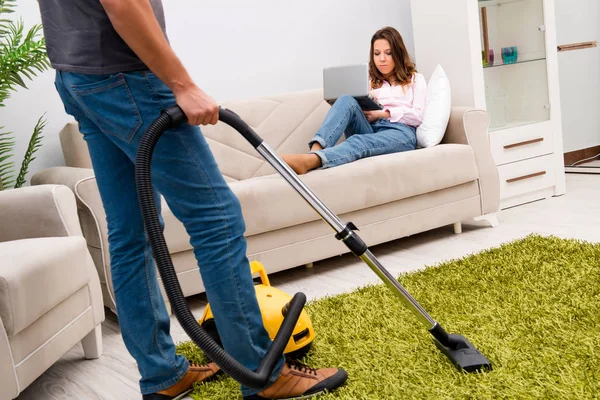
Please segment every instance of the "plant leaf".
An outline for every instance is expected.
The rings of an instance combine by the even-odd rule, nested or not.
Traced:
[[[17,87],[27,88],[26,81],[31,80],[51,67],[46,51],[46,44],[42,34],[42,24],[37,24],[26,30],[23,20],[8,16],[16,11],[17,0],[0,0],[0,107],[5,107],[5,102]],[[14,155],[15,139],[12,133],[0,132],[0,190],[23,185],[31,163],[35,159],[34,155],[41,145],[41,133],[46,124],[42,117],[38,120],[22,162],[18,176],[14,177]],[[0,131],[5,128],[0,127]]]
[[[43,137],[41,134],[43,130],[47,123],[43,115],[38,121],[35,127],[25,154],[22,165],[16,180],[15,188],[20,188],[26,182],[25,178],[29,170],[29,166],[31,162],[36,158],[33,156],[37,150],[41,147],[41,141]]]
[[[9,98],[10,92],[17,87],[27,88],[26,80],[31,80],[38,74],[50,68],[50,63],[46,53],[45,42],[43,37],[41,24],[36,24],[25,33],[23,20],[14,21],[4,18],[0,18],[0,107],[4,106],[5,100]],[[0,17],[4,13],[13,11],[16,6],[16,0],[0,0]]]
[[[8,188],[13,181],[14,175],[14,162],[11,161],[13,154],[15,144],[15,140],[11,133],[3,132],[5,133],[0,133],[0,180],[2,183],[3,188]],[[0,129],[4,129],[2,126]]]

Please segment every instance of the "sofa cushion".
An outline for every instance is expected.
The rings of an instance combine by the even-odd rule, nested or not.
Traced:
[[[441,142],[447,129],[450,116],[452,103],[451,100],[451,86],[447,76],[441,65],[438,65],[432,74],[427,85],[427,90],[426,105],[422,123],[418,127],[416,133],[418,146],[425,148],[435,146]]]
[[[222,107],[230,109],[237,114],[277,151],[286,153],[304,151],[308,149],[308,141],[319,128],[331,106],[324,101],[322,89],[308,90],[240,100],[231,100],[220,103]],[[257,154],[255,149],[235,130],[221,121],[215,125],[202,126],[201,130],[207,141],[219,165],[221,171],[228,181],[233,181],[272,174],[273,172],[269,165]],[[65,125],[59,135],[66,166],[85,168],[92,168],[87,144],[80,133],[76,121]]]
[[[333,168],[313,171],[300,177],[306,184],[332,211],[338,215],[403,199],[478,180],[478,173],[472,148],[468,145],[445,144],[432,147],[406,152],[367,158]],[[289,184],[278,173],[230,183],[230,186],[240,201],[246,225],[246,237],[317,220],[319,216]],[[162,209],[168,231],[168,239],[169,250],[173,253],[190,249],[189,239],[182,225],[176,220],[168,209]]]
[[[91,279],[90,270],[85,263],[86,257],[90,257],[86,245],[85,239],[81,236],[27,239],[0,243],[0,251],[3,261],[0,265],[0,316],[4,324],[8,337],[16,335],[47,312],[68,298],[87,284]]]
[[[304,152],[308,150],[308,142],[319,128],[327,113],[331,107],[324,101],[322,89],[310,90],[262,97],[258,99],[236,100],[224,102],[221,106],[230,109],[240,116],[261,138],[279,153]],[[223,122],[214,125],[202,126],[201,129],[213,153],[223,175],[229,180],[242,180],[254,177],[268,175],[274,173],[269,164],[265,162],[251,145],[235,130]]]
[[[300,178],[332,211],[338,215],[383,204],[476,180],[478,175],[473,152],[470,146],[458,145],[447,145],[431,148],[368,158],[333,168],[314,171]],[[278,175],[269,176],[242,181],[231,184],[242,205],[248,236],[317,220],[321,218],[288,183]]]

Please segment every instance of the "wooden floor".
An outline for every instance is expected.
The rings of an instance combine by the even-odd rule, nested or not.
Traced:
[[[462,234],[454,234],[452,225],[372,248],[373,253],[392,274],[419,269],[445,260],[459,258],[475,252],[523,237],[530,233],[549,234],[567,238],[578,238],[590,241],[600,241],[600,175],[567,174],[567,195],[532,203],[502,211],[499,215],[500,226],[496,228],[487,227],[484,223],[464,223]],[[139,376],[134,361],[124,347],[114,315],[107,311],[107,318],[103,326],[104,354],[99,360],[84,361],[82,347],[78,344],[18,397],[19,400],[81,399],[92,400],[116,400],[141,399],[137,383]],[[349,255],[314,263],[314,267],[309,269],[302,267],[269,276],[271,283],[288,293],[303,292],[311,299],[343,292],[370,282],[378,283],[378,277],[361,261]],[[200,317],[205,303],[203,295],[191,297],[189,302],[194,315]],[[172,333],[176,342],[188,339],[173,316]]]

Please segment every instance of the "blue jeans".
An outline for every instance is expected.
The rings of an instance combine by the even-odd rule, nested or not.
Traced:
[[[320,128],[309,143],[309,150],[316,141],[324,149],[310,152],[318,155],[321,159],[323,168],[333,167],[367,157],[412,150],[416,149],[416,128],[402,123],[393,123],[386,119],[379,119],[373,123],[369,123],[357,101],[353,97],[345,95],[337,99],[328,113]],[[336,145],[343,133],[346,140]]]
[[[79,128],[88,145],[97,182],[107,219],[111,269],[117,313],[125,345],[136,361],[141,375],[140,386],[142,394],[154,393],[175,384],[186,373],[189,363],[184,357],[175,354],[175,345],[170,335],[170,321],[157,280],[157,273],[143,224],[137,196],[134,172],[137,147],[143,134],[162,109],[177,104],[171,90],[150,71],[142,71],[100,76],[57,72],[55,84],[68,113],[79,122]],[[239,201],[225,181],[199,127],[185,123],[164,133],[157,145],[152,158],[152,176],[156,204],[160,214],[159,193],[163,195],[172,212],[184,225],[189,236],[224,349],[241,364],[252,370],[257,369],[271,342],[263,323],[246,254],[245,227]],[[272,376],[271,383],[279,376],[284,360],[283,356]],[[260,390],[241,387],[243,396],[254,394]]]

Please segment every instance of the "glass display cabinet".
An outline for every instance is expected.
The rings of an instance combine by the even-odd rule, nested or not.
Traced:
[[[554,0],[411,0],[415,60],[418,68],[427,77],[438,64],[443,67],[450,80],[453,104],[485,109],[489,115],[489,142],[500,178],[501,209],[565,193],[565,184],[559,92]]]

